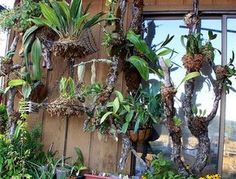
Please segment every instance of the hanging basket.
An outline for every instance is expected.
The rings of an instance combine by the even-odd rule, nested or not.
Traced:
[[[86,56],[94,53],[97,52],[96,44],[92,34],[90,30],[88,30],[84,32],[80,39],[72,40],[59,40],[54,42],[53,45],[52,50],[55,56],[61,56],[67,59],[76,58],[82,58]]]
[[[151,129],[149,128],[145,128],[147,129],[139,129],[135,134],[134,130],[128,130],[128,134],[129,138],[132,142],[141,142],[148,139],[149,138],[151,134]]]
[[[69,99],[70,98],[66,98],[68,99],[60,97],[51,103],[47,105],[47,110],[53,117],[53,115],[62,116],[71,116],[80,115],[84,113],[84,108],[79,101],[75,98]]]

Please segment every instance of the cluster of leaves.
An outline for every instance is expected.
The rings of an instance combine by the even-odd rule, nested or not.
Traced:
[[[183,176],[178,174],[177,171],[175,171],[173,166],[171,162],[170,161],[165,159],[162,154],[156,154],[158,155],[154,155],[150,165],[150,169],[145,173],[143,178],[146,179],[186,179],[186,177]],[[187,178],[189,179],[194,179],[191,177]]]
[[[206,113],[206,112],[205,108],[204,110],[200,109],[195,105],[192,107],[192,112],[195,117],[205,117]]]
[[[144,80],[148,80],[150,72],[154,73],[161,77],[163,76],[162,71],[159,66],[158,63],[159,58],[161,58],[165,56],[170,55],[170,58],[167,58],[166,61],[170,61],[171,56],[176,52],[174,50],[167,47],[166,46],[173,38],[174,36],[169,37],[171,36],[168,35],[164,42],[163,42],[157,46],[155,50],[151,49],[147,44],[142,38],[141,36],[136,34],[132,31],[127,32],[127,38],[132,44],[130,45],[134,46],[137,51],[141,53],[143,57],[135,55],[130,57],[128,60],[133,66],[137,69]]]
[[[40,7],[39,9],[39,4],[33,0],[23,0],[20,4],[13,9],[11,9],[3,10],[0,14],[0,28],[6,30],[8,30],[12,28],[18,31],[24,31],[29,28],[32,24],[33,23],[29,21],[30,18],[35,17],[39,17],[41,14]]]
[[[38,127],[34,128],[31,132],[27,131],[26,127],[27,129],[26,123],[20,122],[18,122],[17,125],[15,132],[11,140],[7,137],[7,133],[0,136],[0,148],[1,146],[0,155],[0,174],[1,178],[7,178],[5,179],[15,178],[32,178],[33,169],[32,168],[31,162],[35,162],[39,160],[40,159],[44,158],[45,154],[42,151],[42,145],[40,141],[41,133],[40,128]]]
[[[90,18],[89,19],[89,14],[88,12],[90,5],[87,6],[83,12],[82,8],[82,4],[83,6],[82,0],[72,0],[70,4],[69,4],[65,1],[57,1],[55,0],[48,3],[39,2],[42,14],[42,17],[34,18],[30,20],[35,24],[39,26],[47,26],[59,35],[60,39],[66,39],[70,40],[74,39],[78,39],[83,32],[87,29],[90,28],[101,21],[100,19],[103,15],[103,13],[101,12],[97,14]]]
[[[230,88],[231,89],[235,90],[232,88],[232,81],[230,79],[231,77],[236,76],[236,72],[235,65],[233,64],[235,57],[235,55],[233,51],[232,52],[232,57],[230,59],[228,64],[226,65],[225,66],[226,69],[228,73],[227,72],[227,77],[224,81],[224,89],[228,94],[229,92]]]
[[[162,111],[162,106],[160,93],[160,83],[159,83],[150,89],[140,89],[135,96],[130,95],[126,97],[123,96],[121,92],[117,91],[114,92],[116,96],[114,100],[107,103],[105,110],[101,109],[97,114],[100,121],[100,125],[107,126],[109,123],[109,117],[114,121],[114,126],[110,127],[116,127],[109,132],[114,131],[118,129],[125,134],[129,130],[134,130],[135,133],[141,128],[150,127],[153,123],[157,123],[157,119],[161,117]]]
[[[6,106],[2,104],[0,104],[0,134],[3,134],[5,132],[7,125],[8,117],[7,113]]]
[[[62,79],[60,81],[59,88],[60,96],[64,98],[68,98],[70,99],[75,97],[76,95],[76,88],[74,80],[70,77],[68,78],[62,77]]]
[[[213,34],[212,30],[211,32],[210,30],[208,33],[208,38],[204,43],[204,40],[202,36],[202,34],[198,33],[192,33],[188,35],[185,35],[181,36],[181,41],[182,45],[186,48],[186,53],[192,56],[195,54],[203,54],[209,60],[213,61],[214,59],[214,51],[217,50],[220,54],[220,51],[219,50],[214,48],[211,41],[215,39],[217,36],[217,34]],[[185,43],[185,39],[187,40],[186,45]]]

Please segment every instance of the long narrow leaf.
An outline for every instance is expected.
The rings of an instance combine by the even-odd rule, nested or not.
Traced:
[[[53,9],[48,5],[45,3],[40,3],[40,5],[41,11],[45,19],[46,19],[52,24],[53,24],[60,29],[61,25],[57,16],[54,10],[55,9]]]
[[[192,72],[188,74],[183,78],[183,79],[177,88],[178,89],[181,84],[189,80],[197,77],[201,75],[199,72]]]
[[[105,14],[102,12],[100,12],[94,16],[89,20],[86,22],[83,28],[83,30],[89,28],[90,28],[100,22],[101,22],[100,18]]]
[[[70,8],[70,17],[71,15],[72,19],[76,19],[78,13],[78,9],[80,8],[82,2],[80,1],[82,0],[72,0]]]
[[[41,44],[38,38],[34,41],[34,42],[32,46],[31,54],[32,58],[33,66],[32,65],[33,80],[40,80],[42,75],[42,74],[41,70],[40,65],[42,50]]]

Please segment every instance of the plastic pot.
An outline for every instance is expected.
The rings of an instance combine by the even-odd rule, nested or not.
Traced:
[[[70,171],[68,169],[62,168],[57,168],[56,171],[56,179],[66,179],[69,174]]]
[[[110,177],[106,177],[100,176],[89,174],[85,174],[84,177],[85,175],[85,179],[112,179]]]

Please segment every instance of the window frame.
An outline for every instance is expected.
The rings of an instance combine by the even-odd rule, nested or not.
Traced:
[[[220,19],[221,21],[221,33],[222,31],[221,40],[221,49],[222,53],[221,58],[221,64],[226,66],[227,62],[227,20],[230,18],[235,18],[236,20],[236,11],[200,11],[200,13],[203,19]],[[226,94],[227,93],[223,92],[221,101],[220,102],[219,110],[220,114],[219,125],[219,137],[218,142],[219,140],[218,151],[218,155],[217,172],[221,175],[222,175],[223,167],[223,160],[224,146],[225,132],[226,110]],[[143,21],[148,20],[159,20],[157,19],[166,20],[175,20],[183,18],[183,16],[188,12],[184,11],[158,11],[156,12],[147,11],[143,12]],[[131,164],[131,170],[133,174],[135,170],[135,159],[136,158],[132,157]]]

